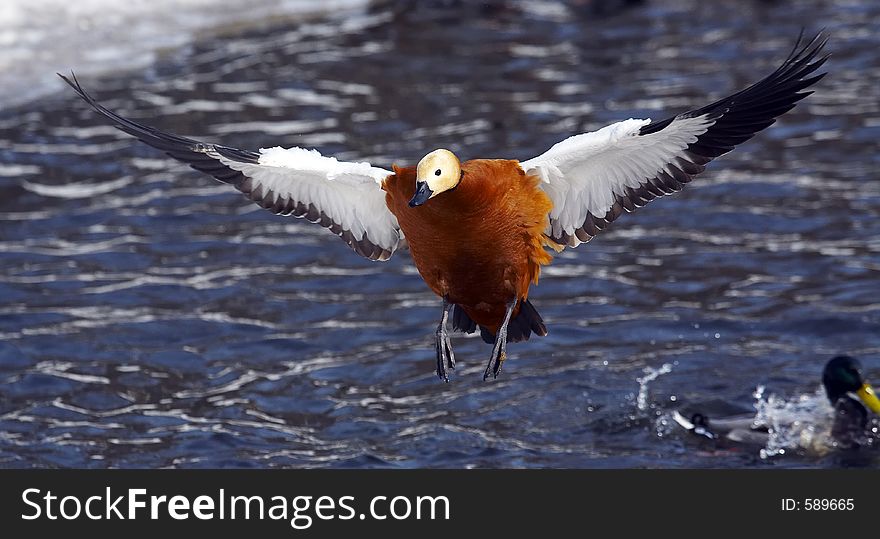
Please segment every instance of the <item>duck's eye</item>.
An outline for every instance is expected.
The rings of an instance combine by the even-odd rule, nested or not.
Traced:
[[[436,175],[434,176],[440,176],[441,174],[441,169],[437,169],[434,174]]]

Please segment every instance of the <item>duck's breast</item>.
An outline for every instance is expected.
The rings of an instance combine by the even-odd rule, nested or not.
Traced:
[[[455,189],[441,194],[421,206],[410,208],[407,203],[415,192],[415,169],[395,167],[395,175],[386,180],[386,201],[390,210],[396,215],[410,248],[413,259],[421,275],[436,294],[448,296],[453,303],[472,305],[479,303],[504,304],[514,297],[523,297],[527,294],[529,283],[537,279],[541,264],[549,263],[551,258],[544,248],[544,235],[551,206],[549,199],[537,186],[538,178],[526,176],[516,161],[500,160],[475,160],[462,164],[463,179]]]

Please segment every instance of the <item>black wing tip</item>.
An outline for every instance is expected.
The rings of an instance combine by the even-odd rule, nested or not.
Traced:
[[[256,164],[259,163],[260,154],[253,151],[218,145],[211,145],[211,148],[223,157],[235,161],[246,163]]]
[[[827,75],[827,71],[808,77],[812,73],[824,65],[831,56],[829,52],[817,58],[831,38],[825,28],[820,29],[810,40],[805,40],[806,30],[802,28],[793,48],[781,65],[771,74],[743,90],[699,109],[693,110],[656,122],[652,122],[639,129],[639,135],[646,135],[663,130],[678,117],[692,117],[706,115],[721,117],[733,107],[741,97],[751,92],[773,92],[772,88],[799,82],[806,82],[798,91],[817,83]],[[812,92],[792,93],[794,103],[804,98]]]
[[[217,151],[222,156],[235,161],[250,163],[258,163],[259,154],[252,151],[201,142],[162,131],[158,129],[135,122],[121,116],[98,103],[82,86],[72,70],[69,78],[61,73],[55,73],[73,89],[75,93],[97,112],[109,120],[119,129],[149,145],[166,152],[172,157],[180,160],[189,161],[173,153],[177,151],[191,152],[196,155],[205,153],[206,149]]]
[[[60,78],[72,88],[74,92],[92,108],[106,118],[112,121],[117,128],[133,136],[138,137],[143,132],[153,132],[160,133],[159,131],[147,126],[144,126],[120,116],[102,105],[86,91],[78,80],[74,72],[70,71],[70,78],[60,73],[56,73]]]
[[[803,80],[806,76],[820,68],[831,56],[831,52],[819,56],[831,38],[824,29],[814,35],[809,41],[801,46],[802,38],[799,38],[791,54],[780,66],[776,71],[760,82],[788,82],[798,80]],[[819,80],[828,72],[823,72],[814,82]]]
[[[801,27],[798,37],[787,60],[787,62],[798,56],[805,51],[816,45],[816,51],[821,50],[827,43],[830,38],[827,27],[823,27],[812,36],[809,40],[805,41],[804,37],[807,31],[806,27]]]
[[[792,60],[803,57],[811,60],[824,49],[830,39],[829,33],[824,28],[816,33],[813,38],[799,49],[794,49],[797,51]],[[831,54],[826,54],[822,59],[826,59]]]
[[[77,95],[91,105],[95,103],[94,99],[88,94],[79,82],[73,70],[71,69],[69,78],[63,74],[56,72],[59,77],[77,93]]]
[[[170,134],[126,119],[100,105],[80,84],[72,70],[69,78],[61,73],[55,73],[96,111],[114,123],[117,128],[162,151],[173,158],[186,162],[194,169],[210,174],[222,182],[233,184],[242,191],[242,182],[246,177],[242,172],[231,169],[226,165],[219,167],[211,166],[204,170],[204,161],[205,149],[209,149],[230,160],[247,163],[258,163],[260,154],[256,152],[218,145],[208,144]],[[387,261],[391,256],[396,248],[386,249],[373,243],[365,237],[357,241],[348,230],[333,230],[337,225],[321,211],[316,221],[341,237],[357,254],[374,261]],[[272,210],[271,206],[265,205],[260,197],[253,197],[246,187],[243,193],[264,208]],[[307,217],[304,213],[295,217]]]
[[[74,84],[71,79],[76,80],[75,72],[72,69],[70,72],[70,78],[67,76],[59,72],[56,72],[56,75],[60,77],[62,80],[75,89],[77,89],[78,84]]]

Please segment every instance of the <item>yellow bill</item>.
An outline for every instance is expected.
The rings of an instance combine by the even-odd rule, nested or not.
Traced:
[[[857,395],[862,402],[876,414],[880,414],[880,402],[873,388],[868,383],[864,383],[857,392]]]

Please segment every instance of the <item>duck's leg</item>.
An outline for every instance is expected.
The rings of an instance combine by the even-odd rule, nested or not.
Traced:
[[[510,321],[518,300],[514,299],[507,307],[504,319],[496,335],[492,354],[486,368],[483,378],[484,382],[491,374],[495,379],[501,371],[504,362],[506,358],[506,346],[508,325]]]
[[[442,317],[435,334],[436,338],[435,347],[436,345],[437,372],[439,378],[445,382],[449,382],[447,368],[451,370],[455,369],[455,361],[447,328],[447,321],[452,304],[448,302],[447,297],[443,296],[443,306]]]

